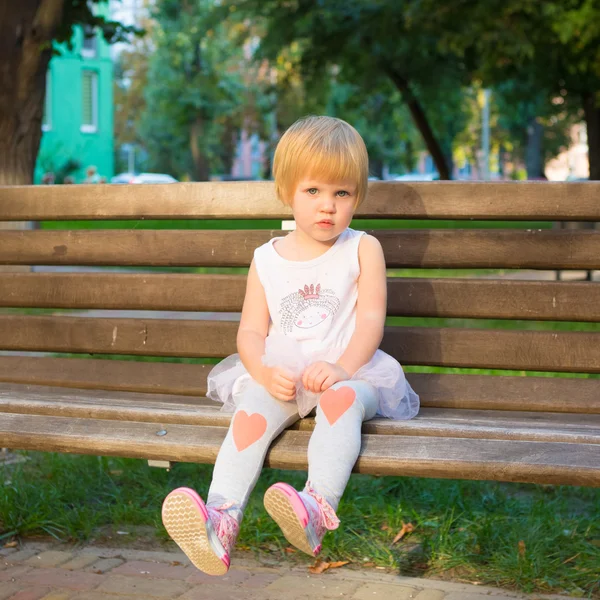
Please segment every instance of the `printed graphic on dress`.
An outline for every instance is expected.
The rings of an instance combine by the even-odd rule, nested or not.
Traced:
[[[294,327],[305,329],[316,327],[335,314],[339,308],[340,302],[333,290],[321,289],[320,284],[311,284],[283,298],[280,308],[281,318],[281,326],[284,333],[291,333]]]

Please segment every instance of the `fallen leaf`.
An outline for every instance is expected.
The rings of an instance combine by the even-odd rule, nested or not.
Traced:
[[[18,542],[16,541],[11,541],[7,543],[2,547],[7,548],[12,548],[18,546]]]
[[[309,571],[314,574],[319,574],[329,568],[329,563],[326,562],[319,559],[317,559],[314,565],[309,567]]]
[[[121,470],[111,470],[110,473],[112,475],[122,475],[123,471]]]
[[[388,525],[384,523],[381,527],[380,529],[381,531],[385,531],[389,530],[389,526]]]
[[[525,542],[522,540],[521,539],[518,543],[518,552],[521,557],[524,557],[525,555],[526,549]]]
[[[336,562],[330,563],[329,568],[331,569],[335,568],[339,568],[347,564],[349,564],[350,561],[338,561]]]
[[[339,568],[349,563],[351,561],[344,561],[330,562],[332,563],[326,562],[318,559],[313,566],[309,567],[309,571],[313,574],[321,574],[326,570],[335,568]]]
[[[370,562],[363,563],[363,566],[368,567],[374,567],[375,565],[375,563],[371,562]]]
[[[173,561],[169,564],[172,566],[179,566],[183,564],[179,561]]]
[[[392,542],[391,545],[393,545],[403,538],[405,535],[414,531],[414,526],[410,523],[407,524],[402,521],[402,527]]]
[[[284,547],[284,552],[289,553],[289,554],[296,553],[296,550],[294,548],[290,547],[286,547],[285,549]]]

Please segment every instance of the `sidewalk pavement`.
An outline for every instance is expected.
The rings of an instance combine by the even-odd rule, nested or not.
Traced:
[[[491,587],[400,576],[370,569],[358,570],[346,567],[326,571],[319,575],[311,575],[306,567],[262,562],[245,552],[234,554],[232,567],[225,577],[210,577],[195,569],[173,544],[173,551],[145,551],[132,549],[69,545],[56,542],[26,541],[20,548],[5,548],[0,551],[0,600],[151,600],[155,599],[206,600],[312,600],[323,598],[345,598],[352,600],[496,600],[515,599],[540,600],[564,600],[568,596],[535,594],[527,595]]]

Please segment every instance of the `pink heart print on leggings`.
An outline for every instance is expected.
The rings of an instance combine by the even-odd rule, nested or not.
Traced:
[[[348,410],[353,403],[356,397],[356,393],[352,388],[344,386],[336,390],[330,389],[326,390],[322,395],[319,402],[322,410],[331,426]]]
[[[240,452],[244,450],[262,437],[266,431],[267,426],[267,422],[264,416],[258,413],[248,414],[243,410],[239,410],[235,415],[232,429],[234,442],[237,449]]]

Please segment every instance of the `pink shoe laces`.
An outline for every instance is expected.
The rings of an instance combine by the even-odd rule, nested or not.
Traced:
[[[232,503],[228,503],[217,508],[207,507],[208,513],[215,531],[227,553],[229,553],[234,545],[239,532],[239,523],[234,517],[226,512],[230,508],[235,505]]]
[[[335,511],[333,508],[325,498],[317,493],[312,487],[311,483],[308,481],[303,491],[315,500],[318,506],[323,524],[327,530],[334,530],[338,528],[340,523]]]

